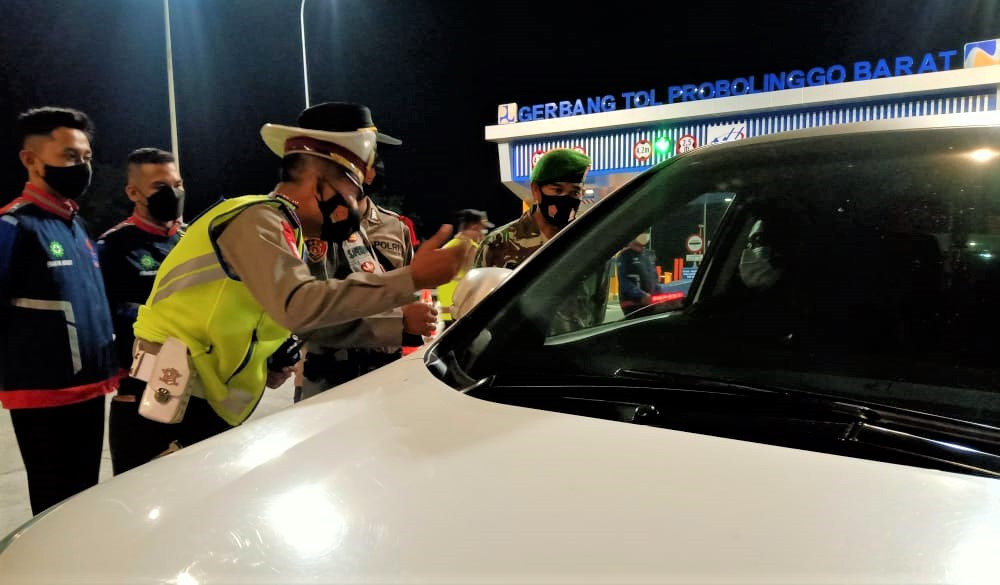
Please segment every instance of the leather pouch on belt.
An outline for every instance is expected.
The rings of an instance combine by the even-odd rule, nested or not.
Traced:
[[[163,423],[179,423],[183,418],[190,396],[188,385],[191,376],[188,349],[182,341],[172,337],[166,339],[156,357],[156,362],[140,401],[139,414],[149,419]]]

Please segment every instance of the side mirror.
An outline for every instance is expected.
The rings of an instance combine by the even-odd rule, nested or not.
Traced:
[[[458,319],[470,312],[472,308],[496,288],[512,271],[511,269],[496,267],[471,268],[459,282],[453,295],[452,314],[454,318]]]

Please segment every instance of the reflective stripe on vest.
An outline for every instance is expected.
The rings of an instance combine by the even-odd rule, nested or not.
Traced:
[[[258,400],[256,395],[247,391],[229,387],[229,391],[226,399],[217,405],[229,412],[237,413],[241,413]]]
[[[40,310],[59,311],[63,313],[66,321],[68,339],[71,355],[74,375],[79,373],[83,368],[78,336],[73,308],[69,301],[63,301],[47,300],[24,298],[16,298],[12,300],[12,304],[17,307]]]
[[[153,305],[175,292],[193,286],[227,278],[225,273],[218,262],[217,255],[213,252],[186,261],[175,267],[165,274],[151,302]]]
[[[244,196],[223,201],[207,210],[194,221],[161,266],[148,301],[141,307],[134,329],[136,337],[154,343],[161,343],[167,337],[176,337],[188,345],[192,362],[198,374],[200,389],[216,414],[233,426],[243,422],[263,395],[267,375],[266,360],[291,333],[272,319],[240,280],[228,275],[215,239],[219,227],[250,206],[264,204],[285,211],[294,230],[300,249],[303,244],[300,225],[291,205],[272,196]]]

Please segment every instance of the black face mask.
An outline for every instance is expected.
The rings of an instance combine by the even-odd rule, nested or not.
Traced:
[[[318,206],[323,218],[321,230],[321,239],[334,244],[341,244],[360,228],[360,214],[357,209],[348,206],[343,196],[339,193],[329,199],[325,200],[318,200]],[[348,209],[348,217],[340,221],[334,221],[331,216],[338,206],[343,206]]]
[[[57,167],[46,165],[44,179],[48,186],[61,195],[69,199],[76,199],[86,191],[90,184],[92,176],[92,169],[90,163],[82,163],[77,165],[65,167]]]
[[[542,193],[540,206],[541,210],[547,221],[555,227],[562,228],[566,226],[571,220],[575,218],[575,214],[579,207],[581,200],[575,197],[567,196],[553,196]],[[554,206],[556,210],[555,216],[549,214],[549,206]]]
[[[185,193],[183,190],[164,185],[147,198],[147,207],[150,214],[155,220],[164,223],[176,220],[182,216],[185,196]]]

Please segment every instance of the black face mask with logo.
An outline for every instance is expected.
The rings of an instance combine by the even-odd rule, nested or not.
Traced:
[[[82,163],[72,166],[60,167],[45,165],[45,174],[43,178],[48,186],[65,198],[76,199],[86,192],[91,182],[92,176],[92,169],[90,163]]]
[[[176,220],[182,216],[184,204],[185,194],[183,190],[165,185],[147,197],[147,207],[151,216],[156,220],[163,223]]]
[[[339,245],[348,239],[352,234],[360,229],[360,214],[357,209],[348,205],[343,195],[337,193],[334,197],[324,200],[318,199],[318,206],[322,216],[321,238],[329,243]],[[338,206],[344,206],[348,211],[348,217],[340,221],[333,221],[332,216]]]
[[[580,206],[581,200],[575,197],[567,196],[553,196],[542,193],[541,198],[541,210],[547,221],[555,227],[562,228],[575,218],[576,212]],[[549,211],[550,207],[555,207],[556,212],[553,216]]]

